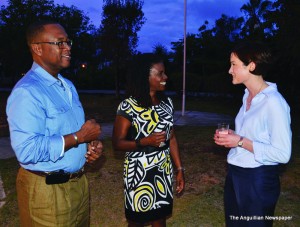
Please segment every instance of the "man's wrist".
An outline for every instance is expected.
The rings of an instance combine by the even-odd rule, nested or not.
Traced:
[[[76,143],[75,147],[76,145],[76,148],[79,144],[78,138],[76,134],[77,133],[72,133],[74,139]]]

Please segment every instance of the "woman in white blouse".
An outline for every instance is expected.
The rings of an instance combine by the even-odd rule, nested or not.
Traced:
[[[220,134],[216,131],[214,138],[216,144],[225,147],[231,148],[227,157],[228,167],[228,171],[225,184],[224,195],[224,199],[226,226],[272,226],[272,221],[267,217],[274,216],[275,207],[280,193],[280,187],[278,165],[289,161],[291,154],[291,140],[292,136],[290,124],[291,122],[289,105],[278,91],[275,83],[268,82],[264,80],[263,76],[265,76],[271,62],[271,55],[268,49],[262,43],[249,42],[240,44],[233,49],[230,56],[230,60],[231,66],[228,73],[232,75],[232,84],[244,84],[246,87],[242,105],[235,119],[235,131],[231,130],[226,135]]]

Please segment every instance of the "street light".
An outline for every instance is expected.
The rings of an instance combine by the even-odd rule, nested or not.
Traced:
[[[185,85],[186,87],[185,83],[186,69],[186,15],[187,17],[186,12],[187,11],[186,2],[188,0],[184,0],[184,45],[183,62],[183,82],[182,99],[182,116],[184,116],[185,112]]]

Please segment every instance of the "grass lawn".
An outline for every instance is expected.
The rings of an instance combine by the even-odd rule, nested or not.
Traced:
[[[226,157],[228,149],[220,148],[213,143],[212,137],[215,127],[179,126],[175,128],[179,143],[181,155],[186,171],[186,189],[182,196],[174,195],[174,208],[173,215],[167,220],[167,225],[177,227],[183,226],[196,227],[218,227],[224,226],[223,197],[223,188],[226,171]],[[91,226],[120,227],[128,225],[124,216],[123,197],[123,163],[124,153],[112,151],[110,137],[103,140],[105,147],[105,154],[93,167],[89,166],[87,176],[89,180],[91,196]],[[273,225],[278,227],[287,226],[300,226],[300,159],[298,151],[300,147],[298,122],[293,122],[293,156],[288,165],[282,166],[282,172],[281,176],[282,190],[275,216],[282,217],[292,217],[287,221],[275,221]],[[18,209],[16,199],[15,182],[18,166],[16,159],[12,158],[5,160],[0,160],[0,173],[4,184],[6,195],[5,204],[0,210],[0,226],[18,226]],[[120,101],[112,96],[90,95],[79,95],[85,108],[87,118],[95,118],[99,122],[113,122],[116,109]],[[186,98],[186,110],[190,110],[228,114],[234,117],[239,108],[239,101],[217,99],[197,98]],[[174,98],[176,111],[181,109],[181,99]],[[0,136],[8,135],[3,122]],[[1,93],[1,114],[5,104],[4,97]],[[2,116],[2,120],[6,118]]]

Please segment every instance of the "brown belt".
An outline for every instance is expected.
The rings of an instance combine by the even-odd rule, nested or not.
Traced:
[[[64,175],[68,175],[68,178],[71,179],[78,178],[76,179],[81,178],[81,177],[85,172],[84,173],[84,168],[82,168],[78,171],[73,173],[64,173]],[[42,177],[45,177],[52,174],[56,173],[58,172],[51,172],[35,171],[27,169],[26,169],[27,171]]]

